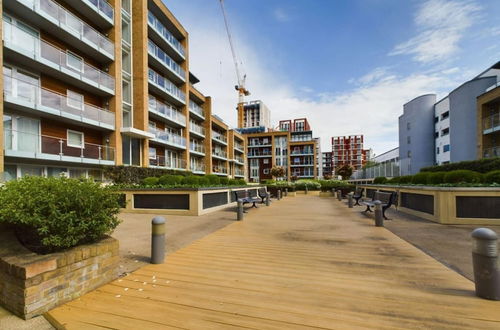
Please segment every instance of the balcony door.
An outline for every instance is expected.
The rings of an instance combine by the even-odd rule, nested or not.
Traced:
[[[3,15],[4,25],[4,40],[13,43],[18,47],[22,48],[22,49],[30,54],[36,54],[40,48],[40,36],[39,31],[20,21],[6,14]]]
[[[4,122],[5,140],[4,145],[6,150],[12,150],[32,152],[40,152],[40,120],[18,116],[4,115]]]
[[[4,89],[5,95],[13,97],[21,101],[30,102],[35,103],[39,96],[38,94],[40,89],[40,78],[36,75],[26,71],[16,68],[17,67],[3,66],[4,85]]]

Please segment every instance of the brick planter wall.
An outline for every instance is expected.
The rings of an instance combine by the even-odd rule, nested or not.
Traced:
[[[42,314],[55,307],[78,297],[100,286],[109,282],[117,277],[118,253],[118,240],[108,237],[94,244],[79,246],[62,252],[45,255],[39,255],[32,252],[23,247],[11,231],[0,228],[0,304],[4,307],[20,317],[27,319]]]

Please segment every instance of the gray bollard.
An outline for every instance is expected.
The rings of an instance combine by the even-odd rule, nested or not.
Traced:
[[[243,220],[243,212],[244,214],[243,205],[243,201],[240,199],[238,199],[237,204],[237,221],[239,221]]]
[[[382,203],[380,201],[376,201],[374,202],[375,206],[375,225],[378,227],[384,227],[384,223],[382,207]]]
[[[476,294],[479,297],[491,300],[500,300],[500,266],[498,258],[498,236],[493,230],[486,228],[479,228],[474,230],[471,234],[473,241],[472,254],[474,278]]]
[[[286,198],[288,195],[288,188],[285,188],[284,195]]]
[[[277,200],[281,200],[281,190],[278,189],[277,192]]]
[[[152,229],[151,252],[151,264],[163,264],[165,257],[165,221],[166,223],[165,217],[157,216],[152,219]]]
[[[308,187],[309,186],[305,185],[305,194],[308,194]]]
[[[348,199],[348,206],[349,208],[353,208],[353,193],[351,192],[347,195]]]
[[[342,191],[341,190],[337,190],[337,198],[340,202],[342,199]]]
[[[270,206],[270,194],[268,191],[266,194],[266,206]]]

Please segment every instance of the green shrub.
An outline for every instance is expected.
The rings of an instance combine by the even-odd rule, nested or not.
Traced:
[[[487,183],[496,183],[500,184],[500,170],[495,170],[497,171],[492,171],[485,174],[484,177],[484,182]]]
[[[212,174],[208,175],[206,175],[206,177],[208,180],[210,184],[215,186],[220,185],[220,177],[216,175]]]
[[[394,177],[390,179],[385,183],[394,184],[399,184],[400,182],[400,177]]]
[[[200,177],[195,175],[191,175],[184,177],[182,181],[182,184],[187,185],[194,186],[199,185],[200,179]]]
[[[446,164],[444,165],[426,167],[419,170],[422,172],[446,172],[458,170],[466,170],[475,171],[481,173],[486,173],[491,171],[500,170],[500,157],[490,158],[471,161],[466,161]]]
[[[373,182],[375,184],[383,184],[387,182],[389,180],[385,177],[376,177]]]
[[[413,176],[409,175],[405,176],[400,176],[399,179],[399,183],[402,184],[407,184],[412,182],[412,180]]]
[[[423,172],[413,175],[411,182],[411,183],[416,184],[427,184],[428,182],[429,172]]]
[[[159,178],[159,184],[163,186],[172,186],[176,184],[176,176],[172,175],[164,175]]]
[[[243,179],[236,179],[237,183],[237,185],[244,186],[248,185],[247,184],[245,180]]]
[[[143,184],[146,186],[154,186],[158,185],[159,181],[159,178],[155,177],[148,177],[143,180]]]
[[[444,183],[444,177],[446,173],[447,172],[424,172],[429,174],[427,178],[427,184],[435,185]]]
[[[220,177],[220,185],[225,186],[227,186],[229,183],[229,179],[226,177]]]
[[[182,171],[171,170],[165,169],[140,167],[132,166],[105,166],[103,168],[104,176],[109,180],[116,184],[122,184],[126,185],[135,184],[140,184],[145,178],[150,177],[160,177],[167,174],[172,175],[186,175],[189,173]]]
[[[480,173],[468,170],[455,170],[457,171],[453,171],[447,172],[444,176],[444,182],[447,183],[480,183],[482,178]]]
[[[303,180],[299,180],[295,182],[295,189],[298,190],[305,190],[307,186],[308,191],[309,190],[320,190],[321,186],[321,185],[318,181],[305,179]]]
[[[33,177],[28,176],[21,179],[7,182],[0,190],[0,223],[12,225],[21,242],[34,251],[42,253],[52,252],[95,241],[112,232],[120,222],[117,216],[120,210],[120,195],[116,193],[110,187],[103,187],[98,183],[84,179],[55,178]]]
[[[199,185],[202,186],[209,186],[210,184],[210,183],[209,179],[205,176],[201,176],[199,179]]]

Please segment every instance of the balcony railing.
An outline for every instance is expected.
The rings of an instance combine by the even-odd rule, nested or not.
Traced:
[[[196,144],[192,142],[190,144],[190,150],[194,152],[205,154],[205,149],[204,145],[198,144]]]
[[[169,80],[163,76],[159,74],[150,68],[149,67],[148,76],[149,82],[150,82],[158,86],[162,90],[182,103],[185,103],[185,99],[186,97],[184,92],[182,91],[174,84]]]
[[[484,118],[483,121],[483,129],[484,131],[488,130],[492,130],[496,128],[498,128],[500,131],[500,113],[495,113],[497,114],[494,114]]]
[[[212,131],[212,138],[221,142],[226,143],[227,143],[227,137],[222,134],[216,131]]]
[[[313,155],[314,153],[314,152],[312,148],[310,149],[296,149],[292,150],[292,155],[299,155],[297,154],[304,155]]]
[[[97,11],[107,17],[113,21],[114,15],[114,10],[112,6],[105,0],[85,0],[86,2],[91,4],[94,8]]]
[[[194,132],[200,135],[205,136],[205,128],[199,125],[192,121],[190,123],[190,131],[193,132]]]
[[[250,147],[267,146],[269,146],[273,143],[270,141],[254,141],[252,139],[248,145]]]
[[[88,122],[88,120],[94,121],[96,125],[105,124],[114,128],[115,124],[115,115],[114,113],[90,104],[82,102],[79,100],[71,99],[66,96],[47,89],[36,86],[4,74],[4,93],[5,101],[10,101],[25,105],[28,103],[30,108],[72,119],[84,122]]]
[[[79,79],[91,85],[96,85],[100,88],[105,88],[114,92],[115,80],[112,76],[82,61],[76,61],[73,57],[69,60],[66,52],[34,36],[4,20],[4,46],[21,52],[25,55],[31,57],[41,63],[45,64],[50,61],[50,66],[56,65],[59,71],[69,71],[74,74],[77,74]]]
[[[186,139],[180,135],[174,134],[167,132],[151,128],[150,127],[149,132],[154,134],[156,140],[173,145],[185,148],[186,146]]]
[[[239,151],[244,152],[244,148],[242,144],[239,143],[235,143],[234,148]]]
[[[227,158],[227,152],[222,150],[213,149],[212,151],[212,155],[215,156],[223,158]]]
[[[225,166],[221,166],[214,165],[212,166],[212,170],[214,173],[223,174],[227,174],[227,168]]]
[[[167,118],[183,126],[187,125],[186,124],[186,116],[184,115],[173,106],[169,104],[161,102],[151,95],[149,95],[149,110],[165,118]]]
[[[23,155],[39,159],[62,160],[77,161],[73,159],[63,159],[67,157],[79,158],[83,160],[114,161],[115,157],[114,148],[97,144],[85,143],[81,146],[76,146],[68,145],[68,141],[62,138],[30,133],[8,129],[4,129],[4,150],[13,152],[13,156],[23,157]]]
[[[178,53],[182,55],[182,57],[185,57],[185,50],[181,43],[177,40],[169,30],[157,19],[153,13],[149,12],[148,13],[148,24],[155,30],[156,30],[158,34],[162,36],[164,40],[174,48]]]
[[[500,157],[500,146],[496,147],[485,148],[483,151],[483,157],[486,158],[491,158]]]
[[[156,44],[150,40],[148,40],[148,52],[153,56],[156,58],[173,72],[181,79],[185,82],[185,70],[181,68],[182,67],[178,64],[172,59],[162,50]]]
[[[248,153],[248,157],[256,157],[267,156],[271,157],[272,155],[272,154],[271,150],[253,150]]]
[[[204,118],[205,118],[205,114],[203,109],[197,104],[193,102],[189,102],[189,109],[190,111],[195,113]]]
[[[205,172],[205,165],[201,163],[191,163],[190,166],[190,170],[193,172]]]
[[[237,161],[237,162],[242,164],[244,163],[244,159],[241,157],[237,156],[236,155],[234,159]]]
[[[162,167],[174,169],[182,169],[182,170],[186,169],[186,164],[185,160],[181,159],[173,159],[163,156],[157,156],[153,157],[150,157],[149,162],[150,166]]]
[[[32,10],[36,12],[40,11],[42,15],[51,17],[56,24],[66,31],[74,35],[77,35],[80,40],[90,45],[101,52],[105,52],[108,57],[114,58],[114,46],[113,42],[76,16],[63,7],[51,0],[31,0],[29,5],[24,1],[16,0],[27,6],[31,7]],[[111,9],[111,14],[113,15],[112,7]]]
[[[239,176],[244,177],[245,175],[244,171],[245,170],[241,169],[236,168],[235,171],[235,176]]]
[[[314,163],[312,162],[293,162],[289,165],[294,166],[314,166]]]

